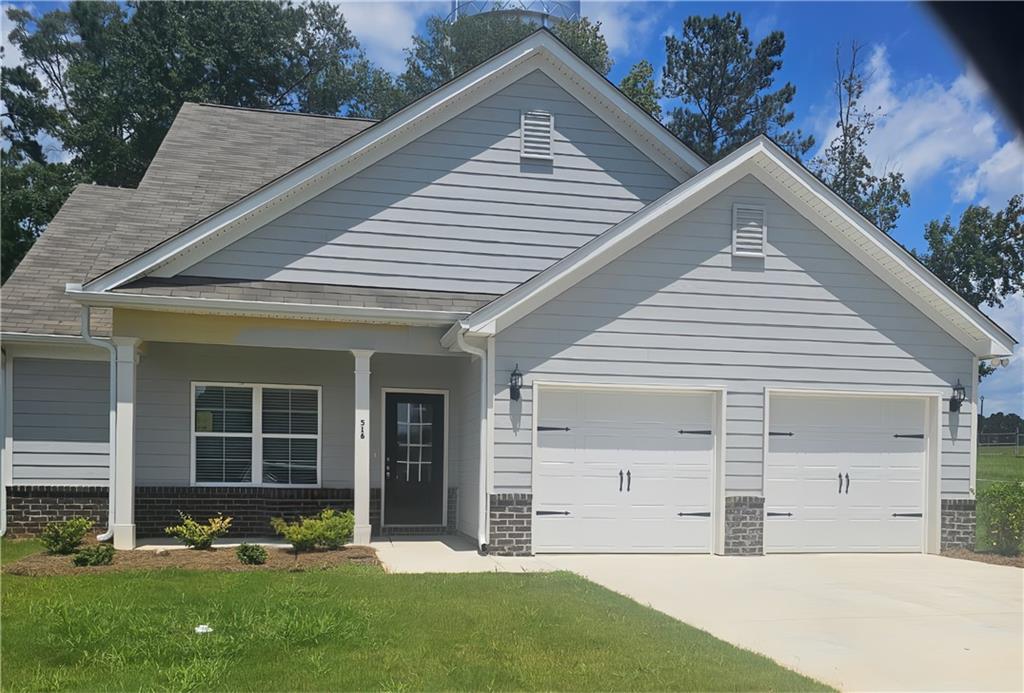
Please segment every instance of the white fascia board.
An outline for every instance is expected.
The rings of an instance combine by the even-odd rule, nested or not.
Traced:
[[[756,140],[740,148],[713,166],[705,169],[690,179],[582,246],[537,275],[470,315],[466,320],[466,330],[472,334],[495,334],[509,326],[619,256],[709,199],[733,182],[749,172],[748,162],[751,152],[755,150]]]
[[[83,305],[115,308],[152,310],[200,314],[219,314],[294,319],[305,319],[421,326],[445,326],[466,316],[466,312],[458,312],[352,306],[301,304],[223,299],[157,296],[142,294],[121,294],[68,289],[65,294]]]
[[[0,332],[0,343],[7,354],[12,357],[99,361],[109,360],[109,351],[85,342],[80,335],[60,335],[10,332]]]
[[[708,165],[546,31],[541,30],[383,121],[371,127],[124,264],[85,284],[88,291],[108,291],[145,275],[166,277],[175,275],[395,151],[534,70],[540,69],[584,103],[588,102],[607,123],[625,136],[678,180]],[[616,108],[626,114],[621,118],[613,116]],[[636,141],[642,131],[650,135]]]
[[[760,137],[752,141],[623,221],[526,282],[466,318],[466,330],[472,334],[491,334],[504,329],[689,212],[747,174],[754,175],[898,292],[967,348],[980,357],[1010,355],[1014,340],[988,324],[988,320],[917,262],[895,242],[868,222],[818,180],[793,161],[767,138]],[[819,211],[813,209],[758,164],[758,159],[769,161],[801,184],[851,228],[866,235],[877,246],[972,326],[976,333],[971,334],[956,326],[948,316],[930,306],[889,270],[867,254],[839,229],[823,220]]]
[[[870,239],[887,260],[895,264],[922,284],[965,321],[984,336],[984,351],[998,345],[1000,352],[988,354],[976,353],[980,356],[999,356],[1011,354],[1016,341],[992,323],[988,317],[972,306],[919,262],[890,237],[861,215],[806,169],[796,163],[777,145],[766,138],[758,138],[761,148],[759,153],[792,176],[833,213],[858,232]],[[862,251],[853,255],[891,285],[893,278],[900,285],[903,281],[895,277],[882,265],[865,262],[868,258]],[[832,227],[816,223],[821,229],[834,238]],[[797,201],[792,194],[779,195],[788,202]],[[949,318],[933,317],[938,324],[949,323]],[[918,305],[905,291],[899,291],[903,297]],[[935,310],[926,310],[931,318]],[[976,336],[972,348],[978,348]]]

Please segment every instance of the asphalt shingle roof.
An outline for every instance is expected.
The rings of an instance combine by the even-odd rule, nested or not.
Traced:
[[[80,307],[63,294],[66,282],[83,283],[132,258],[372,125],[373,121],[254,110],[189,103],[183,105],[137,189],[125,189],[79,185],[0,291],[0,328],[4,331],[43,334],[79,334]],[[109,310],[94,310],[94,328],[97,335],[110,334]]]
[[[171,278],[146,277],[116,289],[114,293],[123,293],[196,298],[211,298],[246,301],[259,301],[313,305],[352,306],[471,313],[494,299],[497,295],[325,285],[289,282],[240,280],[179,275]]]

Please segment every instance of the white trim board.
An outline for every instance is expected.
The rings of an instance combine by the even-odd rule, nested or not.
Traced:
[[[752,174],[898,293],[978,357],[1011,355],[1015,340],[926,269],[886,234],[878,230],[766,137],[760,136],[573,252],[524,283],[470,315],[458,327],[472,335],[492,335],[503,330],[693,210],[744,177]]]
[[[706,163],[545,29],[540,29],[528,37],[381,122],[365,130],[131,260],[86,283],[88,291],[108,291],[147,274],[171,277],[393,152],[538,68],[581,102],[680,182],[706,167]]]

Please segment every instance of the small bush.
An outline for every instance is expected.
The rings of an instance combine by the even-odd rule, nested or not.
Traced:
[[[273,528],[291,544],[296,552],[307,551],[317,547],[332,549],[341,548],[351,538],[354,527],[354,517],[351,511],[340,513],[333,509],[327,508],[314,517],[301,517],[295,522],[290,523],[279,517],[271,519]]]
[[[165,533],[178,539],[190,548],[195,549],[210,549],[215,539],[227,534],[232,521],[232,517],[225,517],[220,513],[215,517],[210,518],[206,524],[201,524],[197,522],[190,516],[178,511],[181,518],[181,524],[165,528]]]
[[[1003,555],[1020,555],[1024,541],[1024,481],[1004,481],[993,483],[978,494],[978,511],[981,516],[980,520],[985,528],[985,537],[993,546],[997,552]]]
[[[109,544],[97,544],[82,549],[77,552],[72,559],[73,565],[81,567],[90,566],[111,565],[115,551],[113,546]]]
[[[251,565],[261,565],[265,563],[268,557],[267,551],[262,546],[253,544],[243,543],[236,548],[236,555],[238,559],[242,564]]]
[[[71,554],[76,550],[94,524],[90,519],[78,517],[64,521],[48,523],[41,534],[41,541],[50,554]]]

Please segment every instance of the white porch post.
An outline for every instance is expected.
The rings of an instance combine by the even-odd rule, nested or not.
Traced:
[[[369,350],[351,350],[355,360],[354,404],[354,507],[355,523],[353,540],[354,544],[370,544],[371,526],[369,517],[370,477],[370,358],[373,352]]]
[[[112,443],[115,452],[114,489],[114,515],[113,542],[116,549],[133,549],[135,545],[134,500],[134,453],[136,370],[136,359],[139,340],[135,338],[115,337],[112,340],[116,350],[116,437]]]

